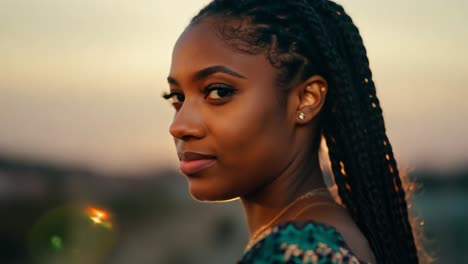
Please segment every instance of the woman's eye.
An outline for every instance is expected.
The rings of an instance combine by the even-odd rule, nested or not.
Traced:
[[[212,99],[217,100],[215,99],[220,99],[226,97],[227,97],[235,93],[235,89],[232,88],[228,86],[214,86],[210,87],[205,90],[206,98]]]
[[[175,104],[183,102],[185,100],[185,96],[183,94],[176,92],[172,92],[168,94],[164,94],[163,97],[164,98],[170,101],[170,103],[174,105]]]

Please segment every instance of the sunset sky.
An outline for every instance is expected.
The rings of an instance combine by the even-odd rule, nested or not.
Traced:
[[[208,1],[202,0],[174,0],[170,1],[138,0],[0,0],[0,153],[80,164],[99,169],[121,170],[150,168],[168,164],[175,167],[178,161],[168,129],[174,111],[159,95],[168,88],[166,81],[173,44],[192,16]],[[353,1],[340,1],[358,26],[365,41],[386,122],[387,132],[400,165],[412,168],[450,168],[468,162],[468,19],[466,15],[468,4],[467,0],[416,0],[410,1],[357,0]]]

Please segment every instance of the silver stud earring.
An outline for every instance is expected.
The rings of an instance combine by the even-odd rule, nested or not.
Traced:
[[[301,112],[300,112],[298,116],[298,117],[300,120],[304,120],[305,118],[305,114]]]

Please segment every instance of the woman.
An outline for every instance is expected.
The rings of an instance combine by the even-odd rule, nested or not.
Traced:
[[[243,206],[250,233],[250,239],[240,263],[418,263],[418,257],[403,188],[390,143],[386,135],[383,117],[362,40],[357,29],[341,6],[326,0],[213,0],[194,17],[175,45],[169,77],[170,93],[163,96],[171,100],[176,112],[170,128],[181,161],[180,169],[187,177],[191,194],[195,199],[203,201],[218,201],[239,198]],[[333,173],[341,202],[336,202],[327,190],[319,164],[319,150],[322,137],[326,140]]]

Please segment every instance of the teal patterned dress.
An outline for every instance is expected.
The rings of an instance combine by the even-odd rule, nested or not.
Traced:
[[[293,264],[306,263],[329,264],[343,264],[368,263],[357,258],[351,251],[340,234],[333,226],[311,220],[299,223],[291,221],[279,224],[264,231],[257,239],[254,243],[251,248],[247,248],[242,258],[237,264],[248,264],[252,263],[259,264],[278,264],[282,263]]]

